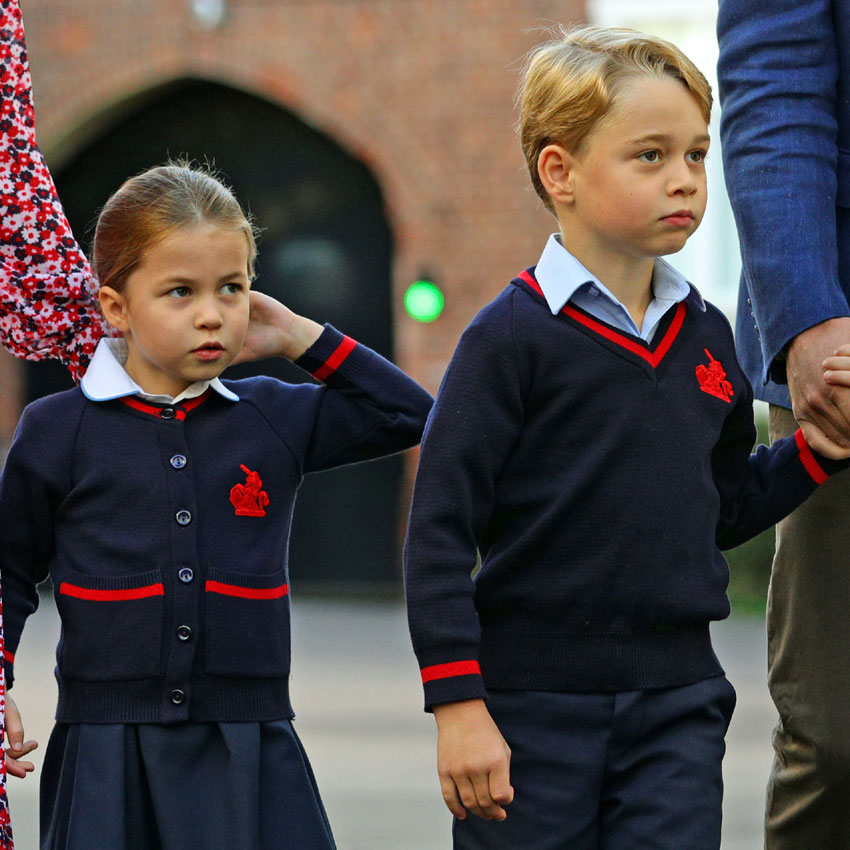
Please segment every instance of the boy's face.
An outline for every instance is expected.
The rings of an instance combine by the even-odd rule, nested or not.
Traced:
[[[625,81],[614,106],[585,140],[579,154],[570,157],[568,203],[555,205],[563,229],[569,228],[572,244],[581,244],[591,267],[678,252],[702,220],[706,203],[705,157],[709,146],[708,127],[697,102],[682,83],[672,78],[643,77]]]
[[[121,294],[106,286],[101,289],[101,301],[107,321],[123,333],[128,346],[127,372],[146,392],[176,396],[194,382],[216,378],[241,350],[247,331],[250,310],[247,266],[248,246],[244,233],[203,222],[197,226],[183,227],[146,251],[140,264],[129,276]]]

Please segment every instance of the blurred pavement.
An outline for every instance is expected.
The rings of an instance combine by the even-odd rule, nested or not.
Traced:
[[[404,611],[399,604],[297,599],[293,601],[293,662],[292,687],[297,729],[311,759],[335,835],[339,850],[443,850],[450,847],[450,816],[443,806],[435,769],[435,732],[433,719],[422,711],[418,670],[408,641]],[[764,625],[760,620],[739,618],[718,625],[714,632],[717,652],[738,692],[738,705],[727,740],[723,850],[757,850],[762,846],[761,827],[764,791],[772,754],[770,742],[775,713],[766,690]],[[17,679],[14,694],[22,712],[27,734],[45,746],[51,730],[56,691],[52,670],[59,623],[50,598],[29,621],[16,660]],[[37,850],[37,774],[23,781],[9,779],[16,850]],[[38,768],[40,752],[33,753]]]

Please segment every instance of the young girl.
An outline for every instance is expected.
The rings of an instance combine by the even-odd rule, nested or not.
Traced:
[[[80,387],[39,400],[25,409],[0,480],[0,550],[7,632],[6,677],[13,682],[13,661],[26,617],[37,608],[37,585],[50,574],[63,627],[56,660],[60,703],[41,775],[41,848],[284,848],[333,848],[333,840],[305,753],[290,723],[287,544],[295,494],[304,474],[399,451],[418,443],[431,402],[428,394],[385,359],[329,326],[319,325],[250,290],[256,252],[253,231],[233,194],[210,174],[174,163],[131,178],[109,199],[98,220],[92,254],[101,308],[114,336],[100,341]],[[286,355],[323,384],[289,385],[266,377],[224,382],[218,377],[230,362]]]
[[[92,252],[103,316],[122,337],[101,340],[80,387],[39,400],[25,409],[0,482],[0,565],[3,571],[8,649],[15,653],[26,617],[37,607],[36,585],[50,574],[62,623],[56,674],[59,686],[57,722],[46,753],[42,782],[42,848],[330,848],[334,845],[309,765],[290,723],[287,543],[295,495],[304,474],[405,449],[418,443],[431,402],[428,394],[385,359],[335,330],[294,314],[277,301],[250,291],[255,254],[253,230],[231,192],[209,174],[180,164],[155,168],[125,182],[100,213]],[[325,384],[293,386],[265,377],[223,383],[218,376],[229,363],[272,356],[287,356]]]

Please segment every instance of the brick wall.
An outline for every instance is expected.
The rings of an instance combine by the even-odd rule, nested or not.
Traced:
[[[193,16],[191,0],[23,0],[30,52],[40,144],[55,170],[143,91],[165,80],[189,75],[222,81],[283,104],[369,164],[383,189],[396,242],[394,277],[396,356],[402,366],[434,391],[460,332],[477,310],[520,268],[535,261],[552,224],[530,189],[515,134],[513,100],[520,56],[543,36],[536,29],[550,22],[577,20],[583,12],[581,0],[230,0],[220,26],[205,30]],[[418,325],[404,315],[400,295],[424,266],[434,271],[448,297],[445,313],[434,325]]]

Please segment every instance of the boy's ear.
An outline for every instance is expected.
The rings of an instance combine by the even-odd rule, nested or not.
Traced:
[[[99,291],[99,300],[102,312],[107,322],[114,328],[119,331],[124,332],[129,329],[129,325],[126,306],[126,297],[121,293],[109,286],[102,286]]]
[[[566,205],[572,203],[574,191],[572,172],[575,160],[573,156],[562,145],[550,144],[543,148],[538,157],[538,175],[545,190],[554,201]]]

